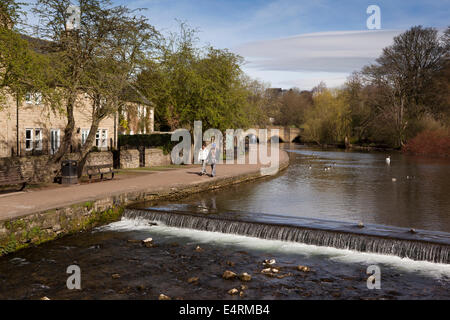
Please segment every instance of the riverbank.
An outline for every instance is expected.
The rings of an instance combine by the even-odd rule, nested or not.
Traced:
[[[330,149],[337,149],[353,151],[368,152],[396,152],[400,153],[402,149],[390,147],[386,145],[378,145],[374,144],[369,145],[365,144],[347,144],[347,145],[343,143],[339,144],[319,144],[316,142],[303,142],[302,145],[309,147],[316,148],[320,148],[325,150]]]
[[[191,194],[212,190],[264,177],[261,173],[262,166],[258,164],[230,165],[223,164],[217,166],[217,176],[213,178],[206,176],[198,176],[199,167],[190,167],[157,172],[153,171],[148,171],[137,174],[126,179],[118,179],[89,184],[84,184],[59,188],[53,188],[8,194],[0,196],[0,255],[10,253],[34,244],[40,244],[73,233],[85,230],[120,219],[124,207],[136,202],[162,200],[179,199]],[[280,170],[285,169],[289,164],[289,156],[285,151],[280,150]]]

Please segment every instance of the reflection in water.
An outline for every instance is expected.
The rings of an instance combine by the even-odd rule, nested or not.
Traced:
[[[290,144],[288,149],[291,160],[291,166],[277,178],[246,184],[195,196],[175,204],[160,203],[157,207],[207,213],[231,213],[239,215],[251,213],[263,213],[295,217],[310,217],[343,221],[372,223],[412,228],[450,232],[450,160],[424,158],[399,154],[391,154],[391,162],[387,165],[386,154],[321,150],[302,147]]]

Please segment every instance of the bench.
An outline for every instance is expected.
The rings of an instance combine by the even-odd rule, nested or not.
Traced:
[[[13,167],[5,168],[0,169],[0,186],[2,186],[21,185],[21,187],[19,191],[22,191],[26,186],[27,182],[23,177],[19,166],[13,166]]]
[[[102,165],[90,166],[86,167],[86,171],[89,178],[89,182],[91,182],[93,176],[100,176],[100,179],[103,180],[104,176],[108,174],[111,174],[111,180],[114,179],[115,172],[113,168],[113,164],[105,164],[107,165]]]

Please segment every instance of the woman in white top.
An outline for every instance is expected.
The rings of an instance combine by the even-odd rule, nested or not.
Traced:
[[[207,148],[205,143],[202,144],[202,149],[199,151],[198,160],[202,165],[202,170],[201,175],[207,174],[206,173],[206,162],[209,152]]]

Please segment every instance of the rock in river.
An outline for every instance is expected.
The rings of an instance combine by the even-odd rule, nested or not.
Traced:
[[[158,300],[170,300],[172,299],[168,296],[163,294],[160,294]]]
[[[305,272],[310,272],[311,270],[309,267],[300,265],[296,268],[300,271]]]
[[[263,265],[267,267],[275,264],[276,262],[276,260],[274,259],[267,259],[263,261]]]
[[[231,271],[227,270],[223,273],[222,277],[223,279],[230,280],[236,278],[237,274]]]
[[[152,238],[148,238],[144,240],[143,239],[142,243],[145,247],[150,248],[154,246],[153,241],[153,239]]]
[[[239,290],[235,288],[231,289],[228,291],[229,296],[230,295],[235,295],[239,293]]]
[[[193,283],[198,282],[199,278],[197,277],[192,277],[187,280],[189,284],[190,283]]]
[[[241,281],[246,281],[244,282],[251,281],[251,275],[245,272],[243,273],[239,276]]]

